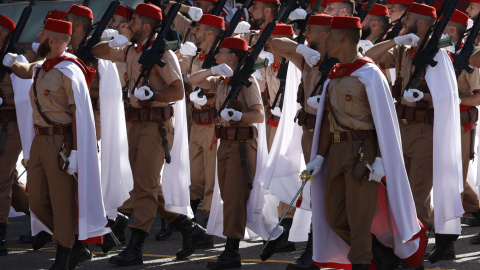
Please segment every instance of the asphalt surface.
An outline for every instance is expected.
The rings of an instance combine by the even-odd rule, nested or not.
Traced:
[[[175,254],[181,247],[181,234],[176,232],[169,238],[163,241],[155,241],[155,234],[160,230],[160,220],[157,219],[145,244],[144,251],[144,264],[139,266],[125,267],[119,268],[108,263],[109,258],[122,250],[125,246],[119,246],[115,248],[108,254],[103,254],[100,248],[94,245],[90,245],[94,255],[92,261],[83,262],[78,265],[77,269],[146,269],[205,269],[208,262],[216,259],[223,250],[225,240],[214,236],[215,248],[205,250],[198,250],[189,259],[180,261],[175,260]],[[54,261],[56,247],[53,243],[49,243],[43,248],[38,251],[33,251],[30,244],[23,244],[18,240],[19,235],[29,233],[29,218],[24,216],[9,219],[7,232],[9,255],[0,257],[0,269],[49,269]],[[469,243],[470,238],[480,231],[480,227],[463,226],[461,235],[455,244],[456,254],[456,260],[438,262],[434,264],[425,261],[425,269],[463,269],[467,270],[480,269],[480,245],[473,245]],[[295,261],[304,250],[306,243],[296,243],[297,251],[291,252],[274,254],[267,262],[262,262],[259,257],[262,249],[262,241],[253,242],[241,241],[242,269],[285,269],[288,263]],[[431,237],[427,251],[431,251],[434,241]],[[129,240],[130,233],[128,229],[126,235]]]

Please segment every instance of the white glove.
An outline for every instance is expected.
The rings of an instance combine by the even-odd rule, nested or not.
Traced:
[[[416,46],[420,39],[419,37],[412,33],[409,34],[395,37],[394,40],[397,45],[407,45]]]
[[[203,14],[203,13],[202,9],[195,7],[190,7],[188,13],[188,14],[193,21],[198,21],[202,18]]]
[[[405,91],[403,95],[403,97],[406,101],[411,102],[415,102],[419,101],[424,97],[424,93],[422,91],[415,89],[410,89],[406,91]]]
[[[258,81],[262,81],[264,80],[263,77],[262,73],[258,70],[256,70],[253,74],[252,72],[252,76],[256,78]]]
[[[240,34],[249,33],[250,31],[250,27],[251,27],[249,23],[244,21],[240,21],[234,31],[235,34]]]
[[[303,20],[307,17],[307,13],[304,9],[298,8],[297,8],[289,14],[288,19],[291,21],[299,20]]]
[[[34,42],[33,44],[32,42],[31,48],[32,46],[32,50],[36,53],[37,52],[40,45],[40,43],[38,43]]]
[[[305,170],[310,171],[312,176],[315,176],[321,169],[322,165],[324,161],[324,157],[320,155],[317,155],[314,160],[310,161],[307,165]]]
[[[233,75],[233,71],[232,70],[227,64],[224,63],[216,66],[212,66],[211,71],[213,75],[218,75],[222,76],[229,77]]]
[[[278,117],[281,117],[282,112],[280,108],[278,106],[273,109],[271,109],[272,114]]]
[[[319,52],[308,47],[302,44],[299,44],[296,48],[296,52],[303,55],[304,59],[305,59],[307,64],[311,67],[312,67],[318,63],[318,61],[320,61],[321,56]]]
[[[18,55],[13,53],[7,53],[4,58],[3,60],[3,64],[4,66],[9,68],[13,66],[15,63],[17,59]]]
[[[194,43],[188,41],[181,45],[180,52],[183,55],[191,56],[195,56],[196,54],[197,48]]]
[[[363,54],[365,54],[369,49],[373,47],[373,44],[368,40],[360,40],[358,45],[361,50],[360,52]]]
[[[320,97],[318,94],[317,96],[309,97],[307,100],[307,104],[311,107],[315,109],[317,109],[319,105]]]
[[[107,29],[102,32],[101,39],[107,38],[111,38],[115,39],[115,38],[119,37],[119,34],[117,30],[113,29]]]
[[[143,100],[148,100],[152,98],[154,94],[150,89],[148,86],[143,86],[134,90],[134,96],[140,100],[145,101]]]
[[[240,121],[242,116],[242,113],[233,109],[229,108],[225,108],[221,113],[221,116],[224,120],[229,121],[233,120],[234,121]]]
[[[268,59],[268,65],[271,65],[274,61],[274,57],[272,53],[262,50],[259,55],[259,58],[264,59]]]
[[[382,181],[381,180],[385,175],[384,167],[383,166],[383,162],[381,157],[376,157],[376,158],[372,166],[373,171],[369,173],[369,181],[372,180],[378,182]]]
[[[199,94],[201,90],[201,89],[198,90],[191,93],[190,92],[190,96],[189,96],[191,101],[201,106],[203,106],[207,103],[207,99],[205,95],[202,96],[204,97],[199,97],[198,93]]]
[[[109,47],[114,49],[119,48],[123,48],[128,45],[129,45],[133,44],[125,37],[126,36],[120,35],[118,37],[112,40],[108,41],[108,43]]]
[[[77,156],[77,152],[76,150],[72,150],[69,157],[68,156],[69,165],[67,169],[67,173],[71,175],[73,175],[78,172]]]
[[[232,19],[234,15],[238,9],[236,8],[232,8],[226,16],[225,18],[226,22],[230,22]]]

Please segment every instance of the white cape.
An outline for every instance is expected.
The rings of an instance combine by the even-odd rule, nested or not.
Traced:
[[[379,241],[388,246],[393,246],[395,254],[401,258],[408,258],[419,250],[420,243],[419,238],[409,242],[421,229],[417,219],[415,207],[404,164],[400,132],[395,108],[386,78],[382,75],[380,70],[376,65],[368,63],[350,75],[358,78],[365,86],[373,117],[386,175],[388,204],[377,205],[377,211],[372,226],[372,233],[378,236]],[[347,257],[349,247],[329,226],[325,216],[324,199],[326,171],[328,162],[324,162],[321,172],[312,180],[312,197],[313,231],[314,238],[313,245],[313,259],[316,264],[324,266],[345,268],[350,263]],[[317,118],[312,149],[318,149],[318,144],[325,105],[327,86],[331,80],[326,81],[317,112]],[[317,156],[316,151],[312,151],[311,160]],[[379,186],[379,191],[383,188]]]

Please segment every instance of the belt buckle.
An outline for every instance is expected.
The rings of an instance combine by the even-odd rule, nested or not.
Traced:
[[[338,130],[334,130],[333,142],[335,143],[339,143],[341,140],[340,136],[340,132]]]
[[[34,130],[36,135],[40,135],[39,132],[38,126],[34,126]]]
[[[406,126],[409,124],[407,120],[408,119],[401,119],[402,124]]]

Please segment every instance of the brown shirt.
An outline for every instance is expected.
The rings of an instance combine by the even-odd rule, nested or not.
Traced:
[[[193,42],[195,39],[192,33],[191,34],[191,29],[192,23],[193,21],[187,18],[183,15],[179,13],[175,16],[175,18],[172,25],[172,29],[178,33],[182,38],[182,43],[189,41]]]
[[[480,80],[479,69],[474,67],[474,71],[470,74],[464,70],[463,69],[461,73],[457,80],[458,83],[459,97],[462,98],[472,95],[474,90],[476,90],[480,89]]]
[[[156,64],[150,73],[148,87],[154,92],[158,94],[165,90],[172,83],[177,80],[181,80],[181,75],[171,66],[175,65],[175,55],[166,52],[161,59],[166,63],[166,67],[162,68]],[[133,89],[135,83],[141,72],[142,65],[138,61],[143,51],[136,52],[135,47],[132,45],[121,50],[111,49],[107,55],[103,58],[116,62],[126,62],[126,72],[129,84],[129,92]],[[133,95],[130,95],[130,104],[136,108],[141,108],[137,98]],[[167,106],[170,102],[162,102],[154,101],[150,103],[150,107],[160,107]],[[146,39],[142,43],[142,44],[146,44]],[[136,87],[141,87],[141,83]]]
[[[10,76],[7,72],[3,78],[1,88],[2,91],[0,93],[1,94],[0,97],[4,98],[4,101],[2,102],[5,102],[5,98],[12,98],[14,97],[14,93],[12,84]],[[10,110],[16,108],[13,106],[2,106],[1,108],[0,106],[0,110]]]
[[[202,69],[203,61],[200,61],[198,56],[182,56],[182,57],[179,61],[182,72],[183,75],[192,74]],[[202,109],[202,106],[193,102],[192,101],[193,106],[197,109]],[[193,92],[197,86],[192,84],[191,83],[191,88]],[[210,97],[209,100],[214,99],[214,97]]]
[[[316,115],[317,114],[317,110],[311,107],[307,104],[307,101],[321,77],[322,73],[319,71],[318,67],[310,67],[304,60],[303,62],[302,75],[304,90],[304,102],[303,107],[306,112],[310,114]],[[320,94],[320,89],[317,89],[317,96],[319,92]]]
[[[40,108],[46,118],[48,118],[51,122],[63,125],[68,125],[72,123],[72,113],[69,105],[75,104],[74,94],[72,88],[72,81],[59,70],[54,68],[47,72],[42,69],[40,69],[37,80],[34,83],[36,86],[37,97]],[[49,126],[39,113],[34,100],[34,94],[33,85],[29,93],[32,107],[33,109],[33,120],[35,125],[42,126]]]
[[[262,68],[262,73],[264,81],[265,88],[261,90],[263,92],[267,91],[268,93],[270,106],[272,106],[280,86],[280,81],[277,77],[278,73],[279,72],[272,68],[272,65],[269,65],[269,66],[263,69]],[[281,100],[277,100],[277,106],[280,101]]]
[[[262,101],[260,91],[257,87],[255,83],[251,83],[253,84],[249,88],[244,87],[239,93],[238,100],[240,103],[242,108],[241,111],[242,113],[250,111],[250,107],[257,105],[262,105]],[[216,92],[217,96],[215,103],[215,108],[219,111],[228,94],[230,86],[229,84],[224,82],[222,77],[217,76],[209,78],[213,78],[209,92]],[[218,117],[221,126],[230,126],[228,122],[223,119],[222,117]],[[239,121],[239,126],[250,126],[253,124]],[[253,78],[250,79],[253,80]]]
[[[375,129],[371,112],[370,106],[365,88],[365,85],[360,82],[357,77],[345,76],[347,77],[336,78],[331,80],[327,88],[327,93],[326,110],[330,112],[328,116],[330,121],[330,131],[333,132],[335,130],[341,131],[354,130],[370,130]]]

